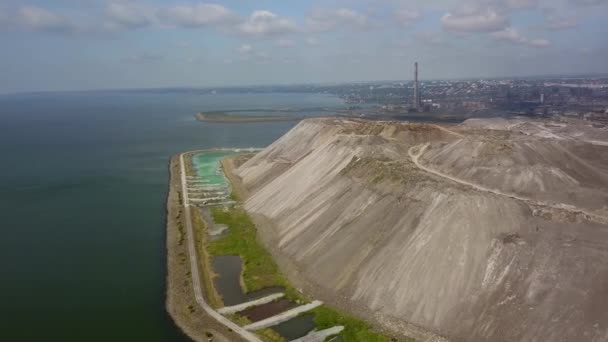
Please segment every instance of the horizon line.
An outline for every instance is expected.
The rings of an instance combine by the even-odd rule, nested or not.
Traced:
[[[246,84],[197,86],[195,85],[179,85],[165,86],[143,87],[109,88],[70,89],[58,90],[31,90],[0,92],[1,96],[12,95],[67,93],[106,92],[117,91],[141,91],[164,90],[184,90],[188,89],[207,90],[246,88],[281,87],[298,86],[321,86],[336,85],[365,84],[389,82],[398,83],[409,83],[415,80],[411,79],[362,80],[354,81],[294,82],[292,83],[254,83]],[[459,81],[482,80],[536,79],[551,78],[567,78],[571,79],[590,78],[598,78],[608,77],[608,72],[588,73],[552,74],[497,76],[475,77],[437,78],[427,78],[419,79],[420,82],[429,81]]]

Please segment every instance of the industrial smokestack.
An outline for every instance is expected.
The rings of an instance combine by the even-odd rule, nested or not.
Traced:
[[[420,97],[419,89],[418,76],[418,62],[415,62],[415,68],[414,87],[414,107],[416,110],[420,110],[420,102],[421,104]]]

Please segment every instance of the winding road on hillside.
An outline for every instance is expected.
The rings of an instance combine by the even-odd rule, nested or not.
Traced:
[[[420,163],[419,159],[427,149],[430,143],[409,147],[408,154],[412,162],[421,170],[426,172],[453,182],[461,184],[479,191],[491,193],[499,196],[503,196],[525,202],[530,205],[546,207],[570,212],[576,214],[583,214],[586,219],[595,221],[604,224],[608,224],[608,218],[603,216],[592,213],[573,206],[561,203],[553,203],[538,201],[531,198],[524,197],[511,193],[506,193],[499,190],[487,188],[478,184],[472,183],[443,173],[425,166]],[[412,152],[417,148],[417,153]]]

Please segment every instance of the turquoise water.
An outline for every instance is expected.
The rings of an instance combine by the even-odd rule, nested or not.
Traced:
[[[239,153],[236,151],[218,150],[216,151],[211,151],[195,154],[192,158],[193,167],[196,171],[198,177],[201,177],[201,179],[208,180],[210,185],[226,186],[227,182],[225,177],[221,171],[220,162],[225,157]]]
[[[293,94],[235,95],[209,96],[179,93],[88,92],[0,96],[0,327],[0,341],[185,341],[165,312],[165,205],[168,182],[168,160],[173,154],[206,148],[266,146],[290,129],[296,123],[205,124],[194,121],[193,114],[199,111],[246,108],[251,103],[257,108],[296,106],[341,106],[341,101],[330,97]]]
[[[230,255],[222,255],[213,258],[213,269],[219,275],[214,280],[216,288],[222,297],[225,305],[230,306],[239,304],[274,293],[278,293],[285,290],[279,287],[267,288],[251,293],[244,293],[241,287],[242,260],[240,256]],[[223,173],[220,162],[225,157],[239,153],[236,151],[229,151],[222,150],[218,151],[207,151],[195,154],[192,158],[193,165],[199,178],[210,181],[209,185],[227,186],[228,182]],[[305,314],[272,328],[289,341],[303,336],[315,328],[313,314]],[[266,318],[285,310],[285,309],[277,311],[267,308]],[[286,301],[288,307],[292,307],[297,305],[295,303]],[[255,307],[259,310],[263,311],[263,307]]]

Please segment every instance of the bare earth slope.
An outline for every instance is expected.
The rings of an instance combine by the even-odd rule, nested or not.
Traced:
[[[271,236],[277,250],[294,264],[304,278],[339,298],[347,298],[355,312],[375,312],[371,319],[398,333],[400,328],[391,322],[409,322],[447,336],[455,341],[608,341],[608,146],[608,132],[579,123],[570,129],[562,125],[520,120],[472,120],[458,126],[446,128],[434,125],[330,119],[304,120],[290,132],[236,170],[251,194],[246,203],[246,210],[270,221],[273,225],[260,227],[264,235]]]

